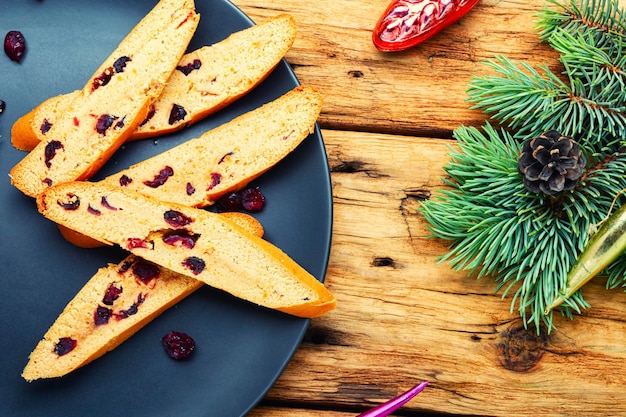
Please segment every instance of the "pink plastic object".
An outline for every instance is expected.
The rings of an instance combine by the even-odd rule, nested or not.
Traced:
[[[424,389],[428,384],[428,382],[422,382],[412,388],[408,391],[398,396],[391,400],[376,407],[357,416],[358,417],[384,417],[389,415],[393,412],[401,407]]]
[[[404,50],[414,46],[433,36],[462,17],[477,4],[479,0],[393,0],[382,15],[375,27],[372,34],[372,39],[376,48],[384,52],[391,52]]]

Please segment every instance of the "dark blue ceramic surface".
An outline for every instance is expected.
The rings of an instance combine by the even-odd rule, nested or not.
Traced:
[[[7,417],[131,416],[136,417],[210,416],[225,417],[244,415],[262,398],[281,373],[301,341],[309,321],[253,306],[210,288],[201,289],[156,319],[112,352],[72,374],[59,379],[26,383],[20,375],[30,352],[67,303],[100,266],[121,260],[126,254],[115,248],[88,250],[71,246],[60,237],[55,225],[38,215],[33,200],[24,196],[10,185],[8,172],[25,155],[10,145],[10,129],[14,121],[48,97],[83,87],[90,75],[156,2],[152,0],[16,0],[0,2],[0,35],[10,30],[22,30],[29,49],[19,66],[0,53],[0,98],[8,103],[5,112],[0,115],[0,330],[0,415]],[[278,246],[319,279],[323,280],[327,265],[331,237],[332,201],[328,164],[319,129],[292,154],[255,183],[266,195],[268,204],[257,216],[266,229],[266,238]],[[277,97],[298,85],[298,80],[284,61],[263,84],[238,102],[193,127],[166,137],[125,145],[97,176],[104,176],[180,143]],[[202,20],[189,49],[213,43],[253,23],[227,0],[196,0]],[[163,351],[159,338],[172,329],[192,334],[198,346],[193,359],[187,362],[174,362]]]

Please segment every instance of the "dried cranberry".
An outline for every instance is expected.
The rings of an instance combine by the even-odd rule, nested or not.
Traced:
[[[106,305],[113,305],[114,301],[118,299],[123,291],[123,289],[121,286],[119,287],[114,284],[116,283],[111,283],[113,284],[110,284],[105,293],[102,300],[102,303]],[[124,266],[121,267],[124,268]]]
[[[125,116],[117,122],[114,127],[114,129],[120,129],[124,127],[125,125]]]
[[[155,114],[156,113],[156,109],[154,105],[150,105],[148,112],[145,119],[141,122],[140,126],[143,126],[149,122]]]
[[[234,153],[235,152],[231,151],[222,156],[218,162],[218,165],[223,163],[228,157],[233,155]]]
[[[186,194],[189,196],[193,195],[195,192],[196,191],[192,184],[188,182],[186,185]]]
[[[172,125],[184,119],[187,114],[187,113],[183,106],[176,104],[174,104],[170,113],[170,114],[168,122],[171,126]]]
[[[147,180],[142,183],[149,187],[153,188],[157,188],[163,185],[168,179],[170,177],[174,175],[174,172],[172,168],[168,166],[166,166],[155,176],[153,180]]]
[[[183,227],[193,222],[193,219],[186,216],[182,213],[178,211],[173,210],[169,210],[164,213],[164,220],[170,225],[174,227]]]
[[[94,314],[94,324],[97,326],[101,325],[108,324],[109,321],[112,314],[112,309],[107,308],[102,306],[98,306],[95,311]]]
[[[0,100],[0,113],[3,113],[6,108],[6,102],[4,100]]]
[[[122,56],[115,61],[113,65],[113,69],[114,69],[116,73],[120,73],[124,71],[125,68],[127,63],[131,61],[131,59],[130,58],[126,56]]]
[[[143,294],[139,294],[136,302],[132,304],[129,308],[124,310],[120,310],[116,315],[116,319],[120,320],[128,317],[132,315],[137,314],[139,307],[145,300],[145,296]]]
[[[96,131],[100,134],[105,135],[107,130],[111,127],[114,121],[118,119],[118,117],[107,114],[102,114],[104,115],[99,116],[96,123],[95,128]]]
[[[217,206],[218,210],[224,212],[237,211],[242,209],[242,203],[241,194],[238,192],[233,192],[225,195],[220,198],[217,202]]]
[[[92,83],[92,87],[91,90],[92,92],[99,88],[108,84],[114,74],[114,70],[112,67],[108,67],[99,75],[95,77]]]
[[[54,347],[54,353],[58,355],[58,356],[62,356],[72,351],[77,345],[77,341],[69,337],[61,337]]]
[[[23,34],[19,31],[14,30],[8,32],[5,37],[4,44],[4,50],[8,57],[19,64],[25,52],[26,47],[26,43]]]
[[[99,216],[101,215],[101,211],[92,207],[91,204],[89,204],[87,210],[90,213],[94,215]]]
[[[159,277],[160,273],[160,268],[156,265],[150,262],[139,259],[132,267],[132,271],[144,284],[148,284],[151,280]]]
[[[144,248],[148,248],[146,241],[140,238],[129,238],[126,245],[127,249]]]
[[[106,208],[113,211],[119,210],[115,207],[114,207],[110,204],[105,196],[104,196],[102,197],[101,198],[101,205]]]
[[[263,209],[265,204],[265,197],[258,187],[256,188],[249,188],[245,189],[241,192],[242,204],[243,208],[248,211],[253,212],[257,212]]]
[[[163,242],[169,245],[173,246],[184,247],[190,249],[194,247],[199,237],[199,234],[192,234],[188,232],[183,230],[168,232],[163,238]]]
[[[176,360],[185,360],[189,358],[195,349],[195,341],[186,333],[176,331],[172,331],[165,335],[162,339],[163,346],[167,354],[172,358]]]
[[[124,261],[119,270],[117,271],[120,273],[124,273],[128,271],[131,267],[134,262],[134,260],[130,260],[128,261]]]
[[[222,176],[220,173],[213,172],[209,175],[211,176],[211,181],[207,188],[207,192],[208,191],[212,189],[216,186],[220,184]]]
[[[194,275],[198,275],[199,274],[204,270],[206,266],[205,262],[201,258],[193,256],[185,259],[182,263],[183,266],[191,271]]]
[[[122,186],[127,186],[133,182],[132,178],[131,178],[124,174],[124,175],[121,176],[119,180],[119,184]]]
[[[194,61],[185,65],[181,66],[177,66],[176,69],[180,71],[186,76],[188,76],[193,70],[197,70],[200,69],[201,65],[201,61],[198,59],[194,59]]]
[[[40,127],[40,129],[41,133],[45,135],[51,128],[52,126],[52,124],[46,119],[45,118]]]
[[[63,144],[58,140],[54,140],[50,142],[45,146],[44,154],[45,158],[45,164],[47,168],[51,168],[51,161],[56,155],[57,151],[64,148]]]
[[[46,178],[41,181],[48,186],[52,186],[53,183],[51,179],[50,178]]]
[[[146,248],[147,246],[144,240],[139,238],[131,238],[127,239],[127,245],[126,245],[128,249],[139,248]]]
[[[80,206],[80,198],[74,194],[70,193],[68,194],[67,195],[68,199],[66,202],[58,200],[57,204],[66,210],[68,210],[72,211],[77,210]]]

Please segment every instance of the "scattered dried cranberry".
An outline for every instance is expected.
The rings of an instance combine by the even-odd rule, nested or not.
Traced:
[[[193,222],[193,219],[186,216],[182,213],[178,211],[173,210],[169,210],[164,213],[164,220],[170,225],[174,227],[183,227]]]
[[[129,308],[124,310],[120,310],[116,315],[116,319],[121,320],[126,318],[137,313],[140,305],[145,301],[145,297],[143,294],[139,294],[136,302],[132,304]]]
[[[131,61],[131,59],[130,58],[126,56],[122,56],[115,61],[113,65],[113,69],[114,69],[116,73],[120,73],[124,71],[125,68],[127,63]]]
[[[256,188],[251,188],[245,189],[241,192],[242,204],[244,209],[250,212],[257,212],[263,209],[265,204],[265,197],[258,187]]]
[[[19,64],[25,52],[26,47],[26,43],[23,34],[19,31],[14,30],[8,32],[5,37],[4,44],[4,50],[8,57]]]
[[[218,162],[218,165],[223,163],[224,162],[225,162],[228,157],[233,155],[234,153],[234,151],[231,151],[222,156]]]
[[[132,266],[132,271],[144,284],[148,284],[151,280],[159,277],[160,273],[160,268],[156,265],[150,262],[140,259]]]
[[[94,215],[99,216],[101,215],[101,211],[92,207],[91,204],[89,204],[87,210],[90,213]]]
[[[148,248],[146,241],[140,238],[129,238],[127,241],[126,247],[130,250],[138,248]]]
[[[157,188],[163,185],[170,177],[174,175],[174,172],[172,168],[168,166],[166,166],[155,176],[153,180],[147,180],[142,183],[149,187],[153,188]]]
[[[134,260],[127,260],[129,261],[124,261],[119,270],[117,271],[120,273],[124,273],[128,271],[131,267],[134,262]]]
[[[0,113],[3,113],[6,108],[6,102],[4,100],[0,100]]]
[[[113,211],[119,210],[115,207],[114,207],[110,204],[105,196],[104,196],[102,197],[101,198],[101,205],[106,208]]]
[[[238,192],[233,192],[225,195],[220,198],[217,203],[217,207],[219,211],[226,212],[237,211],[242,209],[242,203],[241,194]]]
[[[52,126],[52,124],[46,119],[45,118],[40,127],[40,129],[41,133],[45,135],[51,128]]]
[[[66,210],[68,210],[72,211],[77,210],[80,206],[80,198],[74,194],[69,193],[71,194],[67,194],[68,200],[65,202],[59,200],[58,199],[57,204]]]
[[[186,194],[189,196],[193,195],[195,192],[196,191],[192,184],[188,182],[186,185]]]
[[[201,65],[201,61],[198,59],[194,59],[194,61],[185,65],[181,66],[177,66],[176,69],[180,71],[186,76],[188,76],[193,70],[197,70],[200,69]]]
[[[95,127],[95,130],[100,134],[105,135],[107,130],[112,126],[114,121],[118,119],[118,117],[111,115],[108,114],[104,114],[98,117]]]
[[[211,181],[207,188],[207,192],[208,191],[212,189],[216,186],[220,184],[222,176],[220,173],[213,172],[209,175],[211,176]]]
[[[172,125],[184,119],[187,114],[187,113],[183,106],[176,104],[174,104],[170,113],[170,114],[168,122],[171,126]]]
[[[62,356],[72,351],[77,345],[77,341],[71,338],[67,337],[61,337],[57,343],[54,348],[54,352],[59,356]]]
[[[176,360],[185,360],[189,358],[195,349],[195,341],[187,334],[182,332],[172,331],[165,335],[162,339],[163,346],[167,354],[172,358]]]
[[[113,305],[114,301],[117,300],[123,291],[123,289],[121,286],[119,287],[114,284],[116,283],[111,283],[113,284],[110,284],[105,293],[102,300],[103,304],[108,305]],[[123,265],[122,268],[124,267]]]
[[[107,308],[102,306],[98,306],[95,311],[94,314],[94,324],[97,326],[108,324],[109,320],[112,315],[112,309]]]
[[[156,109],[154,105],[150,105],[148,112],[145,119],[141,122],[140,126],[142,126],[149,122],[155,114],[156,113]]]
[[[184,247],[190,249],[194,247],[199,237],[199,234],[192,234],[186,231],[182,230],[178,230],[166,234],[163,238],[163,243],[173,246]]]
[[[131,178],[124,174],[124,175],[121,176],[119,180],[119,184],[122,186],[127,186],[133,182],[132,178]]]
[[[99,88],[100,87],[107,85],[111,79],[114,73],[114,68],[110,67],[104,70],[101,74],[95,77],[92,83],[92,87],[91,90],[92,92]]]
[[[242,209],[251,212],[257,212],[263,209],[266,201],[265,197],[258,187],[253,188],[247,188],[238,192],[233,192],[223,195],[217,202],[217,207],[218,211],[223,212],[237,211]]]
[[[57,151],[64,148],[63,144],[58,140],[54,140],[50,142],[45,146],[44,154],[45,158],[45,164],[47,168],[51,168],[51,161],[56,155]]]
[[[194,275],[198,275],[199,274],[205,269],[206,265],[204,261],[200,258],[193,256],[185,259],[182,263],[183,266],[191,271]]]

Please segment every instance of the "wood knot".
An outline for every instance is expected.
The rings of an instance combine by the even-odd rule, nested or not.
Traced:
[[[372,262],[372,266],[377,267],[382,267],[386,266],[395,267],[396,265],[394,260],[390,257],[375,257]]]
[[[348,71],[348,74],[353,77],[356,78],[360,78],[364,76],[364,74],[362,71],[358,70],[350,70],[352,71]]]
[[[539,334],[534,330],[530,330],[521,326],[516,326],[505,331],[500,335],[501,340],[497,346],[497,351],[501,364],[507,369],[516,372],[526,372],[533,368],[541,359],[545,351],[547,343],[547,337],[543,329]]]

